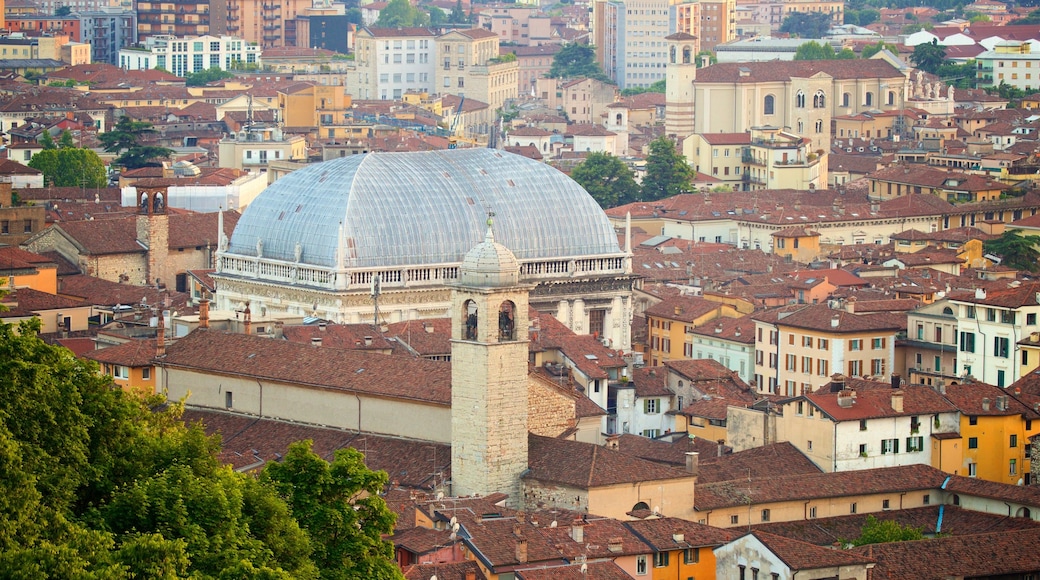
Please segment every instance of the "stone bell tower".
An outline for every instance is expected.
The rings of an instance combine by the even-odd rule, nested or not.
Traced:
[[[519,284],[519,262],[508,248],[495,242],[489,217],[485,240],[467,253],[460,267],[458,281],[452,288],[452,494],[456,496],[483,495],[499,492],[510,494],[509,502],[515,506],[521,504],[519,476],[527,469],[528,437],[528,294],[532,286]]]
[[[697,65],[695,61],[699,44],[697,38],[687,33],[681,32],[665,37],[668,49],[668,59],[666,65],[666,101],[665,106],[666,134],[682,139],[694,133],[694,88],[693,84],[696,79]]]
[[[137,188],[138,192],[138,211],[136,227],[138,241],[148,249],[143,280],[131,280],[132,283],[153,286],[165,285],[170,283],[167,267],[169,254],[169,226],[167,210],[168,186],[150,187],[140,183]]]

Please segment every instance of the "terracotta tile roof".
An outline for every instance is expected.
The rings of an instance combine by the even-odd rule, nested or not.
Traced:
[[[869,284],[869,282],[851,272],[843,269],[822,269],[820,270],[800,270],[789,273],[790,276],[803,279],[816,278],[814,279],[826,278],[828,282],[838,287],[865,286]]]
[[[700,134],[701,138],[710,145],[747,145],[751,143],[751,137],[749,132],[740,132],[738,133],[706,133]]]
[[[680,479],[692,477],[684,471],[664,466],[594,444],[529,435],[529,469],[522,478],[547,483],[554,483],[587,490],[599,487],[627,483]]]
[[[395,346],[384,337],[379,327],[371,324],[336,324],[330,323],[323,326],[319,324],[305,325],[285,325],[282,330],[284,339],[294,343],[311,345],[314,338],[320,338],[322,347],[350,350],[367,351],[390,351]]]
[[[730,531],[671,517],[663,517],[651,519],[625,522],[624,525],[634,532],[638,537],[650,546],[657,552],[663,552],[698,547],[717,546],[730,542],[735,535]],[[681,539],[677,538],[676,534],[681,534]]]
[[[695,508],[701,512],[735,506],[746,506],[749,500],[755,505],[779,502],[845,497],[849,490],[856,490],[862,495],[936,489],[943,484],[948,474],[926,465],[904,466],[843,472],[785,476],[765,475],[748,481],[745,473],[741,479],[708,483],[698,483],[696,487]]]
[[[112,282],[81,274],[63,277],[59,281],[58,294],[69,297],[80,298],[96,306],[107,306],[139,304],[143,301],[152,305],[161,303],[169,296],[171,307],[175,309],[182,307],[188,302],[189,297],[186,293],[172,292],[164,290],[159,290],[150,286],[137,286]]]
[[[637,397],[669,397],[675,394],[666,387],[666,373],[661,369],[653,367],[634,368],[631,378],[629,387],[623,385],[618,388],[634,388]]]
[[[714,456],[718,453],[719,443],[701,438],[692,438],[686,435],[674,437],[672,441],[664,439],[656,439],[630,434],[620,434],[608,438],[608,447],[614,440],[621,452],[650,461],[667,465],[682,469],[686,469],[686,452],[698,452],[701,458]],[[722,447],[724,451],[729,448]]]
[[[188,270],[187,273],[199,283],[212,293],[216,291],[215,282],[211,276],[211,274],[216,271],[213,269],[205,269],[203,270]]]
[[[842,395],[836,392],[830,392],[826,387],[800,397],[808,401],[836,422],[861,420],[885,417],[915,416],[957,412],[957,407],[928,386],[904,385],[900,390],[892,389],[890,384],[863,380],[846,379],[845,385],[855,391],[852,405],[843,408],[838,402]],[[903,399],[903,411],[898,411],[893,408],[893,393],[902,391]]]
[[[517,580],[585,580],[592,578],[599,580],[630,580],[631,576],[622,569],[613,561],[594,561],[586,564],[587,568],[586,572],[581,572],[581,565],[574,563],[569,565],[517,570],[516,575]]]
[[[421,356],[427,357],[436,356],[450,356],[451,352],[450,338],[451,334],[451,320],[447,318],[438,318],[436,319],[412,320],[388,325],[386,335],[392,337],[405,344]]]
[[[1013,485],[957,475],[953,475],[945,489],[949,492],[1016,503],[1032,507],[1034,509],[1040,507],[1040,490],[1035,486]]]
[[[848,171],[852,173],[863,174],[867,174],[876,171],[880,163],[880,157],[874,156],[832,153],[828,157],[828,167],[830,172],[837,172]]]
[[[593,335],[577,335],[551,315],[538,312],[532,309],[529,316],[535,330],[529,334],[530,341],[529,348],[533,351],[557,350],[563,354],[571,365],[591,379],[605,379],[609,377],[608,369],[616,369],[626,366],[619,352],[605,346]]]
[[[453,544],[455,540],[450,539],[451,529],[438,530],[422,527],[415,527],[396,533],[389,539],[398,548],[402,548],[414,554],[419,555],[425,554],[446,546]]]
[[[366,465],[371,469],[386,471],[391,481],[412,489],[430,489],[435,478],[437,483],[450,478],[450,446],[429,442],[418,444],[414,441],[301,424],[216,411],[189,409],[184,412],[183,420],[188,423],[201,423],[208,434],[218,433],[222,435],[220,459],[236,468],[255,464],[260,460],[267,462],[279,460],[293,442],[308,439],[313,440],[313,451],[327,460],[332,460],[335,450],[345,447],[352,447],[364,453]]]
[[[716,340],[724,340],[746,344],[755,344],[755,325],[753,319],[748,315],[738,318],[722,317],[705,323],[693,329],[694,334],[710,337]]]
[[[508,146],[504,147],[505,151],[512,153],[538,161],[543,160],[543,157],[538,148],[532,145],[523,145],[519,146]]]
[[[403,570],[405,580],[429,580],[435,576],[438,580],[486,580],[486,577],[480,569],[476,561],[465,561],[461,562],[454,562],[434,564],[423,564],[411,565]]]
[[[203,213],[193,213],[171,214],[169,220],[169,248],[174,249],[211,246],[216,248],[219,216],[217,212]],[[241,215],[238,211],[224,211],[224,233],[230,238]]]
[[[106,63],[94,63],[67,67],[61,70],[48,73],[45,77],[49,79],[69,79],[81,82],[89,82],[93,86],[103,87],[120,83],[126,83],[130,86],[146,86],[150,83],[157,82],[183,82],[184,79],[158,69],[128,70]]]
[[[891,299],[869,300],[858,300],[852,303],[854,313],[892,312],[905,312],[913,310],[921,306],[921,302],[912,298],[899,299],[894,297]]]
[[[84,301],[44,292],[28,288],[19,288],[14,292],[10,292],[2,297],[2,303],[8,310],[0,312],[0,317],[19,317],[32,316],[34,313],[64,308],[70,308],[88,306]]]
[[[968,578],[1024,577],[1026,573],[1040,572],[1040,566],[1031,558],[1022,556],[1030,553],[1040,541],[1040,529],[947,537],[907,542],[896,542],[870,545],[853,548],[853,552],[873,558],[877,563],[872,572],[872,578],[879,580],[893,580],[911,578],[918,580],[944,580],[951,577]]]
[[[790,238],[813,237],[818,237],[820,236],[819,232],[802,227],[792,227],[790,228],[786,228],[773,232],[770,236],[777,237]]]
[[[750,533],[761,542],[793,571],[808,570],[832,567],[840,567],[871,564],[876,561],[860,552],[856,552],[826,548],[802,541],[759,531],[754,531]]]
[[[733,481],[748,477],[761,478],[818,474],[823,472],[800,451],[789,442],[783,442],[762,446],[734,453],[719,455],[715,454],[701,455],[699,459],[698,476],[698,485],[727,481]]]
[[[476,28],[472,29],[458,29],[451,31],[473,39],[482,39],[494,37],[497,38],[497,34],[489,30],[482,28]]]
[[[603,126],[594,124],[573,124],[567,126],[566,135],[577,136],[586,136],[597,137],[614,136],[617,134],[608,130]]]
[[[70,221],[54,226],[83,248],[83,252],[88,255],[133,254],[144,253],[148,250],[137,241],[137,214],[109,219]],[[216,246],[218,217],[218,213],[171,212],[168,218],[169,227],[168,244],[170,249],[178,249],[211,246]],[[225,234],[230,237],[240,216],[238,212],[227,210],[224,214],[224,224]]]
[[[984,383],[962,383],[946,385],[944,397],[951,403],[964,415],[991,416],[1010,416],[1019,415],[1029,420],[1035,420],[1040,419],[1040,415],[1031,407],[1023,403],[1015,397],[1009,396],[1009,391],[1013,393],[1013,388],[1005,389]],[[1008,404],[1006,409],[999,409],[996,403],[999,396],[1008,396]],[[987,400],[987,409],[983,408],[983,399]]]
[[[923,249],[919,251],[911,253],[897,253],[890,257],[885,263],[895,260],[907,267],[923,266],[931,264],[959,264],[964,263],[964,259],[958,256],[960,250],[952,249]]]
[[[9,176],[16,175],[41,175],[42,171],[22,164],[11,159],[5,159],[0,162],[0,175],[5,175]]]
[[[906,314],[896,313],[853,314],[844,310],[834,309],[822,304],[804,306],[800,309],[777,319],[776,324],[780,326],[799,328],[836,334],[849,333],[878,332],[877,333],[895,332],[906,328]],[[763,320],[761,316],[755,315],[754,320]]]
[[[47,187],[43,188],[19,188],[18,193],[20,198],[24,201],[44,202],[51,201],[67,203],[73,201],[84,201],[93,204],[96,196],[103,203],[112,203],[117,205],[121,203],[121,192],[119,187],[113,187],[94,189],[82,189],[78,187]]]
[[[753,525],[754,530],[796,539],[823,546],[829,546],[836,542],[858,537],[868,517],[873,516],[882,521],[893,521],[902,525],[921,529],[926,534],[934,534],[938,520],[940,505],[894,510],[871,514],[856,514],[836,517],[761,524]],[[1025,529],[1039,529],[1040,524],[1028,518],[1018,518],[969,510],[953,505],[946,505],[943,509],[941,533],[957,536],[963,536],[989,532],[1007,532]]]
[[[156,339],[141,339],[139,340],[132,340],[122,344],[94,350],[84,356],[86,358],[103,363],[113,364],[136,368],[153,366],[153,360],[156,354]]]
[[[809,78],[821,73],[840,80],[844,79],[877,78],[883,79],[902,77],[902,73],[885,61],[878,59],[856,59],[858,60],[782,61],[735,63],[719,63],[697,70],[697,81],[705,83],[757,83],[783,81],[789,81],[794,78]]]
[[[94,339],[89,337],[69,337],[55,340],[57,344],[70,350],[78,357],[82,357],[95,349],[96,345]]]
[[[705,382],[713,382],[721,380],[732,380],[736,374],[717,361],[709,359],[682,359],[665,361],[663,366],[687,379],[690,384]]]
[[[24,250],[16,246],[0,246],[0,272],[4,272],[16,270],[30,270],[34,271],[40,268],[56,267],[57,266],[50,257],[38,254]]]
[[[725,307],[722,303],[708,300],[698,296],[672,296],[644,310],[644,315],[688,323],[692,323],[697,319],[714,311],[720,311]]]
[[[960,290],[949,293],[948,297],[951,301],[978,304],[1013,309],[1040,304],[1037,300],[1037,293],[1040,289],[1040,281],[1039,282],[1025,283],[1013,288],[993,289],[981,292],[966,290]]]
[[[439,405],[451,405],[450,363],[356,351],[322,348],[280,340],[202,329],[197,329],[166,348],[164,363],[167,367],[189,369],[207,373],[231,374],[331,390],[361,393],[382,397],[406,399]]]
[[[509,136],[547,137],[553,133],[537,127],[530,126],[526,127],[522,127],[509,131]]]

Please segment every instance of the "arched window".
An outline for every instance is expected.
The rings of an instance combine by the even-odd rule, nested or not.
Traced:
[[[960,500],[959,495],[954,494],[952,498],[952,505],[959,506],[960,504]]]
[[[764,98],[764,104],[763,115],[773,115],[775,111],[775,97],[772,95],[766,95]]]
[[[615,124],[617,125],[621,125],[622,124],[623,116],[620,112],[616,116]]]
[[[471,300],[467,300],[463,306],[463,316],[465,317],[464,340],[477,340],[478,332],[478,311],[476,303]]]
[[[795,108],[805,108],[806,104],[806,99],[805,94],[800,90],[795,97]]]
[[[688,46],[683,46],[682,63],[685,64],[692,64],[692,48]]]
[[[822,91],[818,91],[814,96],[813,103],[813,108],[825,108],[826,104],[826,99],[825,95]]]
[[[815,129],[816,133],[822,133],[823,131],[823,120],[816,120],[815,125]]]
[[[953,315],[953,309],[947,306],[943,310],[943,314],[946,315]]]
[[[895,103],[895,95],[894,91],[888,91],[887,96],[887,104],[890,105],[894,105]]]
[[[147,211],[149,204],[149,199],[147,193],[142,193],[141,196],[139,207],[143,210]]]
[[[645,510],[649,510],[649,507],[647,503],[643,502],[639,502],[633,506],[632,511]]]
[[[865,101],[864,101],[866,106],[872,106],[873,104],[873,93],[868,91],[865,95]]]
[[[804,134],[804,123],[803,121],[799,119],[796,123],[796,132],[800,135]]]
[[[510,301],[504,301],[501,305],[499,311],[499,341],[511,341],[516,340],[515,317],[516,309],[514,304]]]
[[[677,61],[676,62],[677,50],[674,46],[670,48],[670,63],[675,64]]]
[[[1020,507],[1016,513],[1016,517],[1023,518],[1031,518],[1031,512],[1029,508],[1024,507]]]
[[[845,92],[847,93],[843,93],[842,98],[842,107],[850,107],[851,97],[850,93]]]

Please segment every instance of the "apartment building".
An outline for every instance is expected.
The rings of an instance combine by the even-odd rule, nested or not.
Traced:
[[[453,30],[436,38],[435,91],[439,92],[471,97],[488,104],[492,110],[500,109],[506,101],[517,97],[519,88],[519,65],[516,60],[504,59],[499,55],[499,38],[495,33],[481,28],[466,30]]]
[[[651,366],[656,366],[670,360],[693,359],[695,350],[693,329],[710,321],[724,317],[737,318],[742,315],[731,305],[708,300],[697,296],[676,296],[661,301],[645,311],[649,328],[649,359]]]
[[[957,366],[959,376],[972,376],[983,382],[1003,387],[1010,385],[1021,377],[1021,348],[1018,342],[1039,330],[1038,319],[1040,312],[1040,283],[1022,283],[1015,287],[993,290],[979,288],[974,291],[956,291],[948,294],[949,302],[957,318],[958,348]]]
[[[436,92],[434,67],[436,51],[434,31],[426,28],[372,28],[366,27],[359,30],[356,35],[355,56],[358,78],[355,98],[360,100],[381,99],[401,99],[405,92]]]
[[[240,38],[227,36],[216,37],[208,35],[196,37],[178,37],[158,35],[148,37],[141,48],[126,48],[119,51],[119,66],[126,70],[149,70],[160,67],[180,77],[212,68],[228,71],[242,64],[260,65],[261,47],[249,43]]]
[[[904,341],[905,367],[909,383],[933,386],[944,384],[952,384],[960,381],[957,364],[958,344],[958,325],[955,305],[944,299],[908,312],[907,317],[907,336]]]
[[[977,79],[979,87],[995,87],[1003,84],[1029,92],[1040,88],[1040,51],[1033,51],[1032,41],[1006,40],[998,43],[975,57],[977,65]]]
[[[905,320],[901,315],[889,313],[856,314],[820,305],[789,306],[751,316],[756,324],[755,378],[753,386],[760,392],[794,396],[812,392],[829,383],[831,376],[837,373],[853,377],[887,377],[895,368],[895,341],[897,333],[905,329]]]
[[[677,7],[681,0],[608,0],[593,2],[593,43],[596,47],[598,60],[606,74],[622,89],[633,87],[646,87],[665,79],[668,48],[665,37],[677,32]]]

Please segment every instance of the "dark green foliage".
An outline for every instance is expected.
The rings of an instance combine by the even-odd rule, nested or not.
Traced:
[[[407,0],[390,0],[386,7],[381,10],[379,18],[376,23],[376,27],[410,27],[425,26],[429,24],[429,17],[426,12],[415,7]]]
[[[52,136],[48,130],[44,130],[40,135],[39,142],[44,150],[52,150],[58,148]]]
[[[600,65],[596,60],[595,49],[592,45],[572,43],[564,46],[554,57],[548,76],[552,78],[562,78],[566,79],[583,77],[596,79],[605,82],[612,82],[604,73]]]
[[[850,544],[854,546],[892,542],[920,540],[924,538],[923,533],[923,528],[916,528],[909,525],[903,526],[892,520],[880,520],[870,514],[861,529],[861,535],[857,538],[850,541],[842,541],[843,544]]]
[[[131,169],[156,165],[156,160],[169,158],[174,152],[170,149],[156,146],[141,145],[140,141],[143,134],[156,132],[151,123],[140,121],[135,121],[124,115],[110,131],[100,134],[99,139],[107,152],[121,154],[113,163]]]
[[[917,45],[909,58],[912,64],[917,68],[926,72],[937,74],[938,69],[946,62],[946,56],[945,47],[937,43],[937,40],[933,39],[931,43],[924,43]]]
[[[28,165],[41,171],[47,184],[57,187],[73,187],[98,188],[107,186],[107,174],[104,164],[98,155],[92,150],[65,146],[66,141],[63,137],[61,147],[57,149],[45,149],[34,155]]]
[[[1011,21],[1008,25],[1027,25],[1040,24],[1040,10],[1031,10],[1027,16]]]
[[[898,48],[894,45],[885,43],[884,41],[879,41],[877,44],[865,46],[861,52],[860,57],[866,59],[870,58],[883,50],[887,49],[894,54],[898,54]]]
[[[55,9],[54,16],[59,17],[68,16],[71,12],[71,7],[67,6],[60,6]]]
[[[703,61],[703,57],[708,56],[708,61],[707,63],[709,66],[718,63],[715,53],[706,50],[702,50],[696,54],[696,66],[700,68],[704,66]]]
[[[218,67],[214,67],[194,73],[185,74],[185,85],[192,87],[204,86],[211,82],[235,77],[234,73],[222,70]]]
[[[642,184],[640,196],[642,201],[655,201],[690,191],[691,183],[694,173],[688,164],[686,158],[677,151],[675,143],[667,137],[662,136],[651,142],[649,146],[649,153],[646,158],[646,173],[642,180]]]
[[[94,363],[81,360],[64,348],[47,345],[37,337],[38,319],[17,328],[0,324],[0,579],[70,578],[108,580],[159,578],[240,579],[399,578],[390,545],[380,539],[393,528],[393,515],[378,494],[387,480],[386,473],[368,471],[357,451],[341,452],[331,466],[304,448],[305,469],[287,471],[295,489],[287,494],[285,482],[238,473],[216,460],[220,440],[180,421],[180,404],[158,406],[161,397],[142,399],[115,388]],[[312,557],[314,546],[321,546],[321,568]],[[278,495],[292,496],[294,508]]]
[[[1040,268],[1038,261],[1040,253],[1037,249],[1040,244],[1040,236],[1034,235],[1026,235],[1019,229],[1006,230],[999,238],[983,242],[984,252],[994,254],[1002,258],[1002,265],[1030,272],[1037,272]]]
[[[597,202],[604,209],[626,204],[638,200],[639,192],[639,187],[634,179],[633,173],[621,159],[604,152],[594,152],[589,154],[583,162],[574,167],[570,176],[586,190]]]
[[[821,44],[813,41],[800,45],[795,54],[794,60],[830,60],[836,58],[836,53],[830,45],[825,43]]]
[[[452,24],[469,24],[470,21],[463,9],[461,0],[457,0],[455,6],[452,10],[448,18],[448,22]]]
[[[785,33],[802,38],[812,38],[817,39],[822,38],[831,27],[832,23],[829,13],[817,12],[805,13],[807,12],[793,12],[784,19],[779,31]]]
[[[621,92],[622,96],[631,96],[644,93],[659,93],[663,94],[666,93],[666,80],[663,79],[652,84],[648,87],[634,87],[623,89]]]
[[[59,140],[58,146],[63,149],[68,148],[74,148],[75,144],[72,135],[70,131],[66,129],[67,130],[63,130]]]

